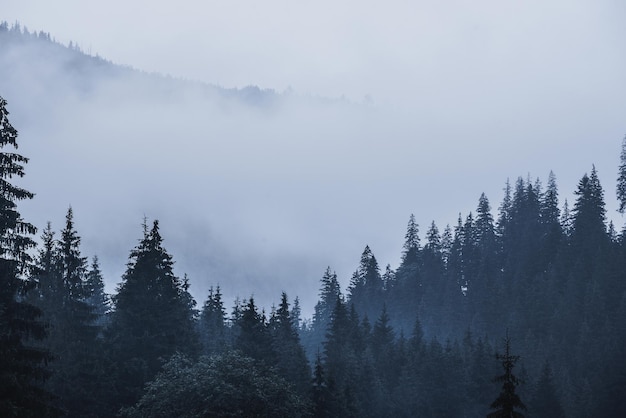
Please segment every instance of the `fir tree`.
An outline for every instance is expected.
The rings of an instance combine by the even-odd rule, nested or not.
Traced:
[[[34,247],[34,241],[29,237],[37,231],[34,226],[24,221],[17,210],[17,201],[33,198],[33,194],[10,183],[12,177],[22,177],[28,159],[16,153],[4,151],[5,147],[17,148],[17,132],[9,122],[6,101],[0,97],[0,163],[0,415],[34,417],[56,415],[57,411],[50,406],[51,396],[42,388],[42,384],[49,376],[47,365],[52,356],[46,349],[32,345],[34,341],[41,341],[46,335],[45,327],[40,320],[41,311],[25,300],[26,293],[34,287],[33,281],[24,279],[23,274],[31,261],[28,250]]]
[[[367,245],[362,253],[359,266],[353,275],[349,287],[349,300],[362,315],[375,317],[382,307],[383,301],[383,283],[378,263],[374,255]]]
[[[402,262],[404,264],[408,264],[417,263],[419,259],[420,242],[419,233],[419,227],[415,220],[415,216],[411,213],[407,227],[407,231],[405,237],[405,242],[403,247]]]
[[[326,380],[320,352],[318,351],[316,356],[312,382],[312,387],[311,396],[313,407],[313,418],[324,418],[332,416],[331,414],[332,408],[332,394],[330,391]]]
[[[548,226],[548,227],[559,223],[560,213],[558,206],[558,190],[555,175],[551,170],[548,177],[548,184],[545,191],[541,197],[541,219],[543,224]]]
[[[109,295],[105,294],[104,281],[100,267],[98,256],[93,256],[91,266],[87,273],[85,283],[87,297],[86,300],[87,304],[91,307],[93,312],[96,316],[95,320],[95,324],[102,327],[106,324],[106,316],[110,308],[110,304]]]
[[[279,306],[275,313],[270,320],[270,330],[272,338],[272,344],[273,350],[276,355],[276,361],[275,366],[279,374],[284,377],[287,381],[293,384],[296,392],[305,395],[308,393],[311,373],[304,350],[300,344],[299,336],[291,317],[286,293],[284,291],[281,296],[281,301]]]
[[[221,291],[219,285],[215,289],[211,286],[209,290],[209,295],[202,308],[200,313],[199,328],[199,332],[203,349],[205,355],[219,354],[227,348],[226,331],[226,316],[225,309],[223,304]]]
[[[73,212],[70,207],[67,212],[65,226],[52,250],[52,265],[45,278],[49,283],[42,296],[44,315],[49,321],[50,325],[49,345],[57,360],[52,364],[53,374],[48,384],[49,388],[59,399],[59,406],[72,416],[84,416],[97,409],[95,393],[97,394],[102,375],[99,365],[101,347],[97,337],[100,331],[95,307],[88,303],[88,299],[92,295],[86,281],[86,257],[81,256],[80,245],[81,239],[74,227]],[[41,265],[45,269],[50,252],[48,240],[51,234],[45,231]],[[47,295],[52,297],[46,301]]]
[[[513,369],[520,356],[512,355],[510,349],[510,339],[507,332],[507,336],[504,341],[505,345],[505,349],[504,354],[496,354],[496,359],[500,361],[504,374],[495,377],[494,381],[502,384],[501,393],[490,406],[495,411],[487,415],[488,418],[522,418],[525,416],[516,410],[524,410],[527,408],[515,392],[516,388],[521,382],[513,373]]]
[[[590,176],[584,175],[580,181],[577,189],[575,193],[577,196],[573,212],[574,216],[574,236],[580,241],[588,242],[595,239],[597,245],[597,240],[605,236],[606,230],[605,222],[606,214],[603,189],[600,184],[595,166],[594,165]]]
[[[314,329],[325,333],[331,317],[337,299],[342,297],[339,283],[337,279],[337,274],[328,266],[321,280],[321,286],[319,296],[319,300],[316,304],[313,319],[313,325]]]
[[[163,241],[159,229],[159,223],[155,220],[150,230],[144,225],[144,235],[138,246],[131,251],[128,266],[117,293],[113,298],[115,307],[108,333],[108,339],[112,346],[112,356],[117,366],[118,397],[116,406],[133,405],[139,398],[144,384],[153,378],[167,359],[177,351],[190,354],[197,352],[197,337],[194,330],[194,312],[190,306],[191,297],[184,282],[174,275],[172,257],[163,246]]]
[[[264,314],[258,312],[255,302],[253,297],[250,297],[242,309],[240,317],[235,325],[238,329],[238,334],[235,343],[235,348],[239,350],[246,356],[262,362],[269,366],[275,364],[276,360],[276,355],[272,345],[272,341],[267,322]]]
[[[386,264],[385,271],[381,277],[383,282],[383,288],[385,292],[390,292],[394,287],[396,283],[396,275],[394,271],[392,269],[390,264]]]
[[[626,135],[622,141],[622,147],[620,157],[620,164],[618,170],[618,176],[617,180],[616,193],[619,204],[618,212],[622,214],[626,211]]]

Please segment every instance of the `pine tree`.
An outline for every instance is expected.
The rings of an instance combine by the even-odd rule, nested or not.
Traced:
[[[281,301],[279,306],[275,313],[270,320],[270,331],[272,338],[272,344],[273,350],[276,355],[276,361],[275,366],[279,374],[284,377],[287,381],[293,384],[296,392],[305,395],[308,393],[311,373],[304,350],[301,346],[299,336],[291,317],[286,293],[284,291],[281,296]]]
[[[337,299],[342,297],[339,283],[335,272],[328,266],[321,280],[321,286],[319,296],[319,300],[315,307],[315,310],[313,318],[313,328],[323,333],[325,333],[331,317]]]
[[[546,265],[552,261],[559,247],[559,244],[563,235],[563,231],[560,222],[560,218],[561,214],[558,205],[558,190],[556,182],[556,177],[552,171],[549,172],[548,183],[545,192],[541,195],[540,212],[542,235],[538,244],[541,248],[540,255],[542,259],[542,265]]]
[[[240,318],[235,325],[238,329],[238,334],[235,343],[235,348],[240,351],[246,356],[264,363],[269,366],[276,364],[276,354],[272,345],[272,341],[265,315],[258,312],[253,296],[251,296],[242,309]]]
[[[606,224],[605,226],[606,214],[603,189],[600,184],[595,166],[593,166],[590,176],[584,175],[580,182],[576,191],[577,199],[574,206],[574,221],[573,225],[574,229],[574,238],[581,242],[587,242],[595,240],[592,244],[597,245],[598,240],[601,240],[606,234]]]
[[[626,211],[626,135],[622,141],[622,147],[620,157],[620,163],[618,171],[618,177],[617,182],[616,193],[619,204],[618,212],[622,214]]]
[[[477,216],[475,222],[475,227],[477,242],[480,247],[486,250],[487,249],[494,250],[495,242],[495,230],[493,217],[491,213],[491,207],[488,199],[484,193],[482,193],[479,199],[477,210]]]
[[[290,311],[290,315],[293,327],[298,332],[300,331],[302,324],[302,316],[301,318],[302,313],[300,303],[299,297],[296,296]]]
[[[580,181],[575,192],[577,197],[573,211],[573,230],[571,236],[572,259],[577,265],[575,274],[581,280],[580,284],[585,287],[595,268],[601,264],[601,260],[608,254],[606,250],[610,243],[606,228],[606,213],[603,192],[594,166],[590,175],[585,174]]]
[[[453,239],[453,235],[452,230],[449,224],[447,224],[441,236],[441,246],[442,260],[447,267],[450,257]]]
[[[49,221],[41,236],[42,245],[38,251],[34,261],[34,265],[31,269],[31,280],[37,283],[37,287],[28,296],[30,301],[42,310],[46,321],[51,324],[57,321],[56,317],[58,313],[57,307],[61,306],[63,302],[64,287],[61,274],[57,260],[57,246],[54,237],[55,234]]]
[[[511,180],[507,179],[504,190],[505,194],[502,202],[499,208],[499,213],[496,225],[497,232],[500,239],[504,241],[508,240],[511,217],[512,203],[511,188],[510,181]]]
[[[349,300],[355,307],[358,312],[362,315],[375,317],[382,307],[383,303],[383,283],[378,263],[369,246],[366,246],[362,254],[359,266],[353,275],[348,289],[349,293]]]
[[[405,237],[405,242],[403,247],[402,262],[404,264],[410,264],[417,263],[419,259],[420,242],[419,233],[419,227],[415,220],[415,216],[411,213],[407,227],[407,231]]]
[[[391,291],[394,287],[396,283],[396,276],[395,271],[393,271],[390,264],[386,264],[385,271],[381,277],[383,282],[383,290],[387,293]]]
[[[548,184],[545,191],[541,197],[541,219],[543,224],[549,226],[554,225],[559,223],[560,213],[558,206],[558,188],[556,182],[556,177],[553,171],[550,171],[548,178]]]
[[[222,353],[227,348],[226,329],[226,316],[225,309],[223,304],[221,291],[219,285],[215,289],[211,286],[209,290],[209,295],[202,308],[200,313],[199,328],[199,332],[204,354],[209,355]]]
[[[505,374],[497,376],[494,381],[502,384],[501,393],[490,406],[495,411],[487,415],[488,418],[522,418],[525,416],[517,411],[519,409],[526,410],[526,407],[515,392],[516,388],[521,382],[513,373],[513,369],[520,356],[512,355],[510,349],[510,339],[507,335],[504,341],[505,345],[505,349],[504,354],[496,354],[496,359],[500,361]]]
[[[95,324],[100,327],[104,327],[107,322],[106,316],[110,308],[110,302],[109,295],[105,294],[104,281],[100,267],[98,256],[93,256],[91,266],[87,273],[85,283],[87,297],[86,300],[87,304],[92,308],[92,312],[96,315],[95,320]]]
[[[396,385],[400,370],[397,367],[395,351],[395,333],[390,323],[390,319],[388,315],[386,305],[385,305],[379,317],[375,323],[372,331],[371,344],[376,374],[380,380],[381,378],[388,388]]]
[[[31,260],[28,251],[36,245],[30,237],[36,230],[34,226],[24,221],[17,210],[17,201],[33,198],[33,193],[11,184],[10,179],[24,176],[24,166],[29,160],[16,153],[4,151],[5,147],[17,148],[17,132],[9,122],[6,101],[0,97],[0,174],[0,415],[32,417],[57,415],[57,411],[50,406],[51,396],[42,388],[42,384],[49,376],[47,365],[52,356],[46,349],[34,346],[33,341],[40,341],[45,338],[46,330],[40,319],[41,311],[25,300],[27,292],[32,289],[35,283],[24,279],[23,275]]]
[[[311,396],[313,407],[313,418],[324,418],[332,416],[331,414],[332,408],[332,394],[329,389],[326,380],[323,366],[320,352],[318,351],[316,356],[312,382],[312,389]]]
[[[107,336],[111,346],[113,360],[118,367],[116,371],[117,392],[116,407],[132,405],[138,400],[145,383],[151,380],[161,368],[163,363],[177,351],[194,355],[197,351],[198,343],[194,328],[194,319],[195,313],[190,306],[192,299],[188,292],[186,283],[174,275],[172,257],[163,246],[163,241],[159,229],[159,223],[155,220],[150,231],[144,221],[144,235],[137,247],[131,251],[127,269],[118,288],[117,294],[113,296],[115,306]]]
[[[59,406],[72,416],[84,416],[96,408],[94,393],[97,393],[101,376],[98,364],[101,346],[97,340],[100,330],[97,322],[98,318],[93,306],[87,302],[91,294],[86,281],[87,264],[86,257],[81,256],[80,245],[81,239],[74,227],[73,212],[69,207],[66,217],[65,227],[61,232],[60,239],[52,250],[52,266],[46,278],[59,294],[51,293],[51,300],[43,305],[44,315],[50,322],[49,345],[57,360],[53,363],[53,374],[48,384],[49,388],[59,399]],[[49,251],[47,241],[49,233],[45,234],[42,268],[45,266]]]
[[[421,257],[421,251],[418,225],[413,214],[411,214],[407,227],[407,231],[405,235],[405,241],[403,245],[403,249],[401,263],[397,271],[397,278],[400,288],[397,290],[401,293],[408,294],[410,298],[416,298],[421,289],[420,267]],[[375,312],[377,316],[379,310]]]
[[[563,231],[563,232],[566,237],[570,237],[572,233],[573,229],[573,220],[572,216],[567,199],[565,199],[559,222]]]

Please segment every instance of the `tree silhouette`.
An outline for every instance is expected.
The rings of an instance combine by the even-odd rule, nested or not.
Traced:
[[[513,369],[520,356],[512,355],[510,349],[510,339],[507,332],[505,340],[505,350],[504,354],[496,353],[496,359],[500,361],[503,369],[505,373],[494,378],[494,382],[502,383],[502,388],[500,394],[490,406],[495,411],[488,414],[487,418],[522,418],[525,416],[515,409],[525,410],[526,407],[515,392],[516,387],[522,382],[513,373]]]
[[[24,300],[26,292],[35,286],[35,282],[24,279],[24,271],[31,261],[28,250],[36,245],[30,237],[35,231],[35,226],[23,221],[17,209],[16,202],[33,198],[33,193],[10,184],[12,177],[20,177],[24,175],[23,164],[27,163],[28,159],[16,153],[1,151],[0,156],[0,416],[54,416],[59,412],[50,407],[50,395],[42,388],[42,384],[49,376],[47,364],[51,357],[50,353],[45,349],[35,346],[34,341],[41,340],[46,336],[46,330],[40,319],[42,313],[40,309]],[[0,149],[9,146],[16,149],[17,131],[9,124],[5,100],[0,97]]]

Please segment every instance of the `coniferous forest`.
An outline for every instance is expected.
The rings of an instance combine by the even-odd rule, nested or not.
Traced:
[[[0,101],[0,413],[7,417],[479,417],[618,417],[626,407],[626,231],[608,222],[603,189],[596,166],[582,167],[574,202],[560,202],[556,176],[550,172],[546,179],[519,178],[505,183],[500,203],[492,204],[484,193],[478,199],[475,212],[460,216],[454,225],[423,224],[410,214],[399,268],[381,267],[368,245],[361,254],[346,254],[358,261],[348,287],[343,290],[332,266],[320,272],[319,296],[312,318],[302,318],[297,296],[276,292],[276,305],[266,312],[252,297],[226,302],[217,283],[200,302],[191,297],[188,277],[177,277],[172,270],[176,255],[168,253],[158,220],[144,219],[136,247],[128,249],[128,264],[113,295],[106,294],[98,258],[84,255],[71,206],[59,231],[49,224],[34,226],[20,216],[20,203],[35,196],[15,184],[27,171],[28,156],[18,154],[18,128],[10,124],[10,103]],[[604,173],[617,173],[617,197],[621,214],[626,210],[626,139],[622,141],[620,167],[601,167]]]

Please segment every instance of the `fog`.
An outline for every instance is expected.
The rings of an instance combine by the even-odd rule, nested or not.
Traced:
[[[188,274],[192,293],[201,305],[210,285],[220,284],[229,307],[234,297],[254,297],[268,309],[284,289],[290,297],[300,296],[305,316],[311,315],[321,277],[327,265],[336,270],[345,288],[365,246],[369,244],[381,265],[398,266],[408,217],[414,213],[423,233],[433,219],[441,230],[476,208],[479,195],[485,191],[496,213],[506,178],[538,177],[545,181],[550,170],[555,171],[562,199],[572,201],[577,182],[595,163],[604,187],[609,215],[621,228],[614,196],[620,143],[626,131],[626,64],[624,6],[613,2],[499,3],[435,2],[395,2],[387,6],[364,3],[359,7],[321,3],[297,6],[284,2],[199,5],[191,1],[149,8],[136,1],[127,10],[78,2],[23,2],[9,1],[0,19],[17,20],[31,29],[48,31],[61,42],[77,41],[85,51],[143,70],[171,74],[174,78],[112,68],[98,60],[91,68],[71,54],[45,45],[5,46],[0,51],[0,93],[8,102],[11,122],[19,132],[20,152],[31,159],[21,184],[36,193],[35,200],[21,204],[22,216],[42,229],[48,219],[60,231],[68,205],[72,205],[84,255],[100,257],[109,293],[119,283],[129,252],[141,238],[143,217],[160,220],[166,247],[174,257],[176,274]],[[222,90],[178,77],[240,89],[251,84],[266,89]]]

